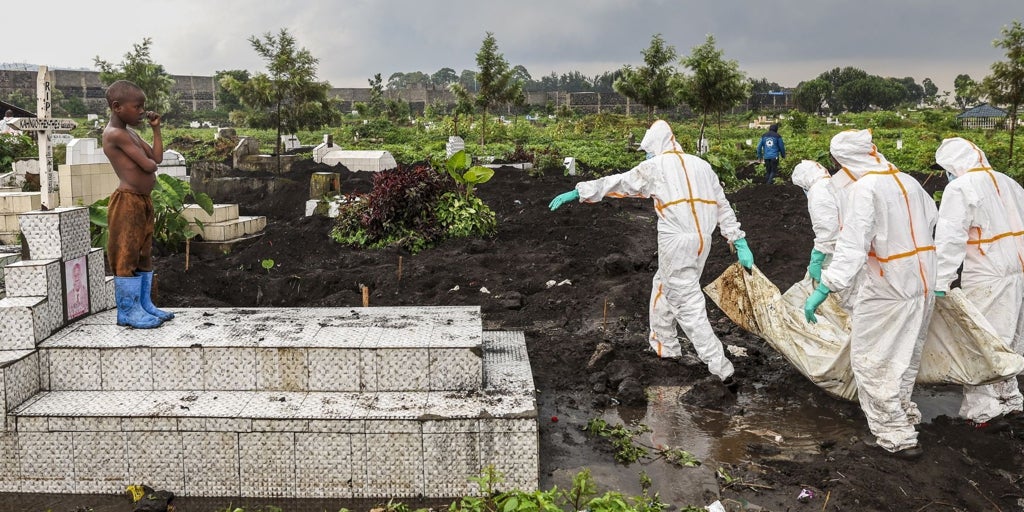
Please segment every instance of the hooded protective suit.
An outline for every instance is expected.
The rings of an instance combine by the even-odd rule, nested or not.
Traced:
[[[935,239],[938,260],[937,273],[937,291],[948,291],[962,262],[961,286],[965,294],[993,326],[1000,337],[1018,354],[1024,354],[1024,319],[1024,197],[1024,190],[1016,181],[992,169],[985,154],[971,142],[958,137],[944,140],[936,152],[936,162],[953,177],[943,193]],[[981,423],[1006,413],[1022,410],[1022,397],[1016,378],[981,386],[964,386],[964,398],[959,412],[962,417]]]
[[[652,198],[658,218],[658,269],[654,277],[650,305],[650,345],[660,357],[681,357],[681,348],[676,335],[676,322],[680,325],[701,359],[713,374],[724,380],[734,373],[733,365],[725,356],[722,344],[713,331],[707,317],[705,301],[699,280],[709,253],[713,232],[718,226],[723,236],[731,242],[743,239],[745,235],[710,164],[695,156],[683,153],[666,121],[658,120],[649,129],[640,144],[640,149],[655,155],[627,172],[577,184],[576,188],[581,202],[596,202],[605,197],[635,197]]]
[[[827,268],[834,250],[840,227],[839,208],[836,190],[831,186],[830,174],[824,167],[812,160],[804,160],[795,166],[792,175],[792,182],[803,189],[807,195],[809,213],[813,231],[815,235],[813,250],[824,256],[821,268]]]
[[[879,446],[893,452],[917,446],[917,434],[914,425],[920,421],[920,412],[911,400],[913,385],[919,368],[921,351],[934,300],[936,258],[932,235],[937,215],[934,201],[912,177],[902,173],[878,152],[867,129],[840,132],[831,141],[830,152],[842,168],[832,177],[837,190],[845,190],[840,212],[843,222],[831,264],[822,274],[822,283],[831,291],[842,292],[859,285],[852,302],[851,363],[857,386],[860,403]]]

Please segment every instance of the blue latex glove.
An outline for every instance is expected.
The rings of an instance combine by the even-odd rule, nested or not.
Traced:
[[[749,271],[754,263],[754,258],[744,238],[733,241],[733,245],[737,252],[737,257],[740,264]]]
[[[821,282],[821,277],[822,265],[825,259],[826,255],[816,249],[812,249],[809,266],[808,267],[808,273],[815,282]]]
[[[557,196],[550,202],[549,207],[551,211],[553,211],[565,204],[571,201],[579,201],[579,193],[575,189],[571,191],[561,194]]]
[[[823,284],[819,284],[819,285],[806,300],[804,307],[805,318],[810,323],[818,323],[815,314],[816,309],[825,301],[831,290]]]
[[[934,294],[937,297],[944,297],[946,296],[946,292],[942,291],[935,291]]]

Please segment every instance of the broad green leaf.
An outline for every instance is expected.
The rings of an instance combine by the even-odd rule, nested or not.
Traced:
[[[484,183],[490,180],[494,174],[494,170],[486,167],[479,166],[475,166],[466,171],[463,177],[467,183],[478,184]]]
[[[453,170],[461,171],[469,166],[468,158],[465,150],[460,150],[451,156],[446,163],[449,173]]]
[[[208,214],[213,215],[214,205],[212,198],[206,194],[201,192],[193,193],[193,198],[198,205]]]

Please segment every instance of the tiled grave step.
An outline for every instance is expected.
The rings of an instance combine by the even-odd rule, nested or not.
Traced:
[[[48,313],[53,309],[53,303],[48,301],[46,297],[22,297],[5,297],[0,300],[0,328],[9,334],[4,339],[0,340],[0,350],[30,350],[35,348],[38,341],[44,339],[48,333],[47,324],[49,323],[47,319],[54,316]]]
[[[56,259],[67,261],[87,255],[90,251],[89,220],[88,209],[80,207],[62,207],[46,211],[35,210],[23,213],[19,216],[19,225],[26,238],[30,257],[35,260]]]
[[[5,272],[4,267],[20,260],[20,246],[7,245],[9,246],[0,245],[0,298],[4,297],[6,293],[5,276]],[[3,232],[0,230],[0,244],[2,244]]]
[[[199,221],[205,224],[223,222],[239,218],[239,209],[237,204],[216,204],[212,206],[214,210],[212,214],[208,214],[199,206],[195,204],[184,205],[185,207],[182,212],[182,217],[192,223]]]
[[[204,223],[202,227],[192,224],[193,228],[199,233],[203,240],[208,241],[227,241],[262,232],[265,228],[267,223],[266,217],[262,216],[242,216],[235,219],[219,222]]]
[[[485,333],[483,350],[488,388],[466,392],[294,393],[289,392],[187,391],[69,391],[40,393],[15,410],[16,431],[0,439],[0,492],[121,492],[127,483],[140,482],[187,496],[335,497],[370,498],[405,497],[454,497],[478,492],[468,479],[492,464],[506,477],[505,488],[535,489],[538,482],[538,443],[534,389],[522,333]]]
[[[20,260],[4,267],[4,280],[6,295],[0,302],[0,329],[5,335],[0,341],[0,350],[30,349],[49,336],[64,323],[65,292],[60,282],[64,263],[59,259]],[[103,249],[88,249],[85,255],[88,265],[89,310],[94,314],[114,307],[113,279],[104,275]]]
[[[49,390],[206,390],[267,391],[411,391],[480,389],[482,381],[482,324],[479,307],[390,307],[382,308],[217,308],[173,309],[177,317],[157,329],[139,330],[116,326],[116,310],[96,314],[69,325],[39,345],[41,365],[47,376],[42,385]]]
[[[0,352],[0,404],[4,406],[0,410],[0,436],[4,435],[4,431],[16,429],[13,419],[8,425],[8,412],[13,410],[40,391],[39,363],[38,354],[35,350],[5,350]],[[0,472],[4,468],[0,463]]]

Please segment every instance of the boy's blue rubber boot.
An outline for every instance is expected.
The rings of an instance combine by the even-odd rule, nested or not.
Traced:
[[[142,278],[142,283],[140,293],[140,302],[144,310],[148,313],[164,321],[174,318],[174,313],[158,309],[153,303],[151,298],[153,275],[153,271],[138,271],[134,274]]]
[[[117,325],[143,329],[155,328],[162,324],[162,320],[146,312],[140,304],[140,295],[143,277],[115,277],[115,295],[117,310]]]

